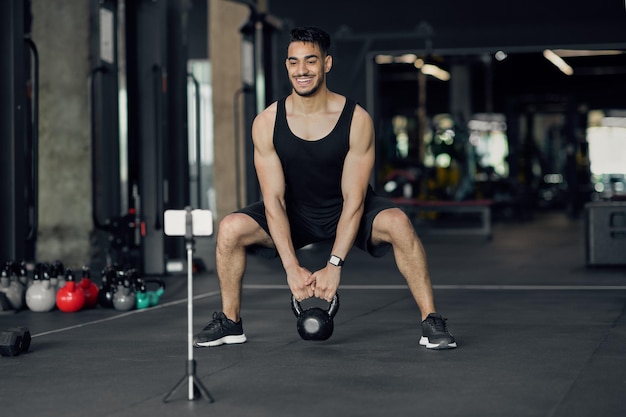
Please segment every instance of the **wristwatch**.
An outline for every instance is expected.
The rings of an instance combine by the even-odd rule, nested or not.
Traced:
[[[335,267],[340,267],[344,264],[344,260],[339,257],[335,255],[331,255],[329,260],[328,262],[332,265],[337,266]]]

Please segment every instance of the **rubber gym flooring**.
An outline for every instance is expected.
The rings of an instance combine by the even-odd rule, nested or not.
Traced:
[[[410,416],[614,416],[626,416],[626,268],[585,266],[584,221],[568,219],[560,214],[543,213],[524,223],[495,223],[493,239],[424,236],[438,306],[460,346],[450,351],[430,351],[419,346],[418,312],[390,255],[376,260],[355,249],[347,260],[339,293],[341,301],[332,338],[324,342],[301,341],[296,329],[296,321],[289,305],[289,293],[279,261],[250,257],[245,282],[242,313],[247,344],[193,350],[197,378],[215,401],[189,400],[187,384],[172,393],[174,387],[187,373],[187,275],[166,276],[167,289],[158,306],[129,312],[98,308],[71,314],[61,312],[37,313],[28,310],[0,315],[0,329],[20,324],[29,328],[33,336],[30,351],[17,357],[0,357],[0,412],[2,416],[198,416]],[[212,271],[211,238],[199,243],[196,255],[208,258],[209,271],[194,276],[194,332],[200,329],[220,305],[217,278]],[[313,269],[325,262],[328,248],[321,246],[301,251],[303,263]]]

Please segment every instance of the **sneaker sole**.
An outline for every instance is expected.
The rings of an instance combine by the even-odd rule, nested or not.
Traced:
[[[247,339],[244,333],[241,335],[236,335],[226,336],[212,341],[202,342],[198,342],[194,340],[193,344],[196,347],[211,347],[218,346],[226,344],[240,344],[246,342]]]
[[[444,341],[441,342],[437,344],[433,343],[430,342],[427,337],[423,336],[422,336],[419,342],[420,345],[424,346],[428,349],[442,350],[447,349],[452,349],[457,347],[457,346],[456,342],[448,343]]]

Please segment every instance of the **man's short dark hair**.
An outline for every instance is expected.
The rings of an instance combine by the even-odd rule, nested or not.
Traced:
[[[290,43],[295,42],[308,42],[317,44],[324,55],[327,55],[330,47],[331,42],[330,37],[325,31],[317,27],[311,26],[306,26],[302,27],[297,27],[292,29],[291,32]]]

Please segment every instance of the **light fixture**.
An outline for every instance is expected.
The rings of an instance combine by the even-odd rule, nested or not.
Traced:
[[[559,56],[551,50],[547,49],[543,51],[543,56],[559,69],[560,71],[569,76],[573,75],[573,68],[569,65]]]
[[[375,62],[378,64],[389,64],[393,63],[394,60],[393,56],[390,55],[386,55],[380,54],[375,56]]]
[[[404,54],[394,58],[394,62],[401,63],[405,63],[410,64],[414,63],[417,58],[415,54]]]
[[[501,61],[505,60],[508,56],[504,51],[500,50],[494,54],[494,56],[497,61]]]
[[[381,54],[375,56],[375,62],[380,65],[396,63],[407,64],[412,64],[423,73],[434,77],[442,81],[448,81],[450,78],[450,73],[447,71],[434,64],[427,63],[421,58],[417,58],[415,54],[406,54],[395,56],[391,55]]]
[[[587,50],[565,49],[554,49],[553,52],[562,58],[571,57],[580,57],[603,56],[607,56],[620,55],[625,53],[625,51],[619,50]]]
[[[442,81],[448,81],[450,78],[450,72],[446,71],[434,64],[427,63],[421,58],[415,59],[414,66],[417,68],[423,73],[434,77]]]

